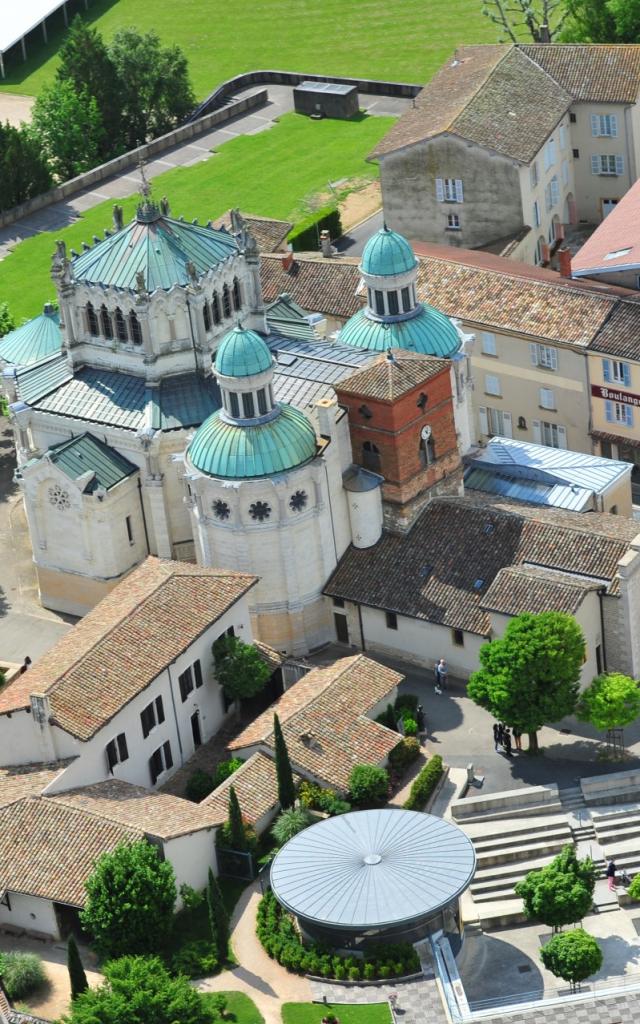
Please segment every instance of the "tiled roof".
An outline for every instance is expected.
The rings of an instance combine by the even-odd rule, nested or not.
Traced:
[[[596,273],[601,274],[615,273],[621,269],[637,269],[640,264],[640,180],[635,182],[622,198],[572,258],[571,263],[572,274],[578,277]]]
[[[299,771],[343,790],[347,790],[352,767],[359,763],[376,763],[382,761],[398,742],[397,734],[366,717],[366,713],[389,694],[404,679],[400,674],[361,654],[339,660],[329,667],[314,669],[285,692],[274,705],[262,714],[229,745],[231,749],[239,750],[259,744],[273,748],[273,714],[278,714],[292,764]]]
[[[302,255],[296,253],[291,269],[285,272],[280,255],[263,255],[261,261],[261,282],[265,303],[271,302],[284,292],[289,294],[301,307],[309,312],[331,312],[336,316],[346,319],[354,314],[361,306],[355,295],[360,279],[357,258],[344,258],[322,259],[314,254]]]
[[[577,101],[611,103],[635,103],[640,89],[640,45],[626,44],[553,44],[522,45],[520,49],[541,67]]]
[[[211,816],[201,810],[201,806],[185,799],[163,793],[156,792],[115,779],[110,779],[93,785],[55,794],[47,799],[61,805],[82,811],[161,839],[169,839],[212,827]]]
[[[232,785],[239,801],[244,819],[253,825],[277,805],[277,776],[274,760],[262,752],[256,752],[244,764],[198,805],[214,825],[220,825],[228,819],[229,790]]]
[[[292,222],[264,217],[251,214],[241,213],[243,221],[257,242],[258,248],[261,253],[271,253],[275,251],[282,245],[293,226]],[[214,221],[212,225],[216,228],[225,227],[228,231],[232,230],[231,213],[230,209]]]
[[[270,670],[272,672],[276,671],[283,663],[286,660],[284,655],[268,645],[254,639],[253,644],[258,654]]]
[[[0,769],[0,806],[4,806],[27,796],[40,795],[45,787],[58,777],[70,761],[66,760],[57,762],[45,763],[24,764],[7,767]]]
[[[481,607],[485,610],[514,616],[524,612],[536,613],[551,610],[575,615],[588,591],[600,589],[601,584],[541,568],[518,565],[501,569],[481,600]]]
[[[384,355],[342,380],[337,386],[340,391],[367,397],[391,401],[432,379],[444,371],[449,371],[451,365],[449,361],[428,356],[423,356],[395,350],[391,359]]]
[[[70,479],[75,480],[89,472],[93,474],[84,487],[83,493],[90,494],[100,487],[107,490],[139,470],[138,467],[109,445],[89,433],[85,433],[56,445],[47,451],[43,457],[63,471]]]
[[[640,360],[640,303],[622,300],[616,306],[609,317],[595,336],[588,349],[624,359]]]
[[[120,843],[134,841],[143,837],[142,830],[129,828],[71,807],[67,807],[46,798],[34,797],[21,800],[0,809],[0,894],[8,890],[81,907],[85,898],[84,884],[92,872],[95,860],[103,853],[112,850]]]
[[[0,691],[0,713],[28,706],[30,694],[48,694],[52,718],[62,729],[83,740],[89,738],[150,683],[210,625],[242,597],[256,581],[256,577],[229,571],[202,568],[188,563],[164,561],[151,557],[136,569],[67,633],[27,672]]]
[[[481,606],[487,591],[502,568],[527,563],[606,582],[610,593],[618,593],[617,565],[640,529],[639,524],[621,517],[597,513],[580,513],[515,505],[476,493],[466,498],[434,498],[407,535],[385,533],[376,546],[366,549],[349,548],[325,587],[325,594],[486,636],[490,629],[489,619]]]

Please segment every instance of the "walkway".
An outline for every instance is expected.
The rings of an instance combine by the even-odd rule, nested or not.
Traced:
[[[271,127],[281,115],[293,109],[293,91],[290,86],[268,85],[269,100],[265,106],[232,119],[223,126],[171,148],[145,165],[146,176],[151,179],[173,168],[191,166],[210,158],[212,150],[233,138],[243,135],[253,135]],[[101,182],[94,188],[89,188],[70,199],[60,201],[30,215],[0,230],[0,260],[15,245],[26,238],[43,232],[57,230],[75,221],[82,213],[106,200],[117,200],[135,193],[139,186],[139,176],[134,166]],[[412,101],[407,99],[360,94],[360,106],[371,114],[379,116],[399,116]],[[237,92],[235,99],[261,91],[265,86],[254,86]]]

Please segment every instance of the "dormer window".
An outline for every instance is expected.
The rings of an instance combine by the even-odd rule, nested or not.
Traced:
[[[113,339],[113,327],[110,314],[105,305],[103,304],[100,311],[100,316],[101,332],[104,337],[109,340]]]
[[[134,344],[138,345],[142,344],[142,335],[140,323],[136,314],[133,310],[129,316],[129,323],[131,338]]]
[[[126,321],[121,309],[118,307],[115,311],[115,320],[116,336],[118,341],[125,342],[129,341]]]

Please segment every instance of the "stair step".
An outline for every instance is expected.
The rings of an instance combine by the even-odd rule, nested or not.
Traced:
[[[480,883],[498,878],[520,877],[532,870],[537,870],[549,864],[554,856],[550,854],[529,860],[522,860],[506,864],[499,864],[492,867],[478,868],[474,877],[473,884]]]
[[[466,825],[492,821],[503,822],[507,819],[511,822],[526,817],[536,817],[551,814],[556,814],[562,809],[559,800],[555,800],[506,809],[504,808],[492,812],[472,814],[458,817],[454,816],[455,822],[461,827],[466,828]]]
[[[556,854],[560,852],[565,845],[572,840],[570,835],[554,839],[549,838],[527,845],[520,845],[482,851],[475,850],[479,866],[485,867],[495,864],[514,862],[527,859],[534,855]]]
[[[528,920],[524,912],[522,900],[514,898],[488,903],[476,903],[475,907],[480,925],[484,928],[491,928],[501,925],[522,922]]]
[[[498,836],[473,839],[477,854],[494,851],[498,852],[502,849],[522,846],[526,848],[531,844],[543,841],[558,841],[571,842],[572,836],[569,826],[565,823],[564,825],[542,830],[538,833],[509,833]]]

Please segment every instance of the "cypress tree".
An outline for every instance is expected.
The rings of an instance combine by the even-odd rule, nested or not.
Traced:
[[[211,880],[212,873],[210,869],[209,874],[209,883],[207,887],[206,896],[209,924],[212,946],[214,954],[220,964],[224,958],[224,953],[220,948],[218,943],[215,898],[212,891]]]
[[[73,935],[68,938],[67,957],[67,962],[71,991],[71,999],[73,1000],[88,989],[88,983],[81,959],[76,941]]]
[[[293,807],[295,802],[295,787],[291,765],[286,744],[277,714],[274,714],[274,737],[275,761],[277,777],[278,797],[280,805],[283,810]]]
[[[229,833],[229,839],[232,850],[246,851],[248,847],[243,819],[239,802],[234,787],[231,786],[229,792],[229,815],[228,819]]]
[[[214,944],[216,948],[218,958],[221,963],[225,961],[228,955],[229,933],[229,919],[218,882],[210,868],[209,870],[207,896],[210,925]]]

